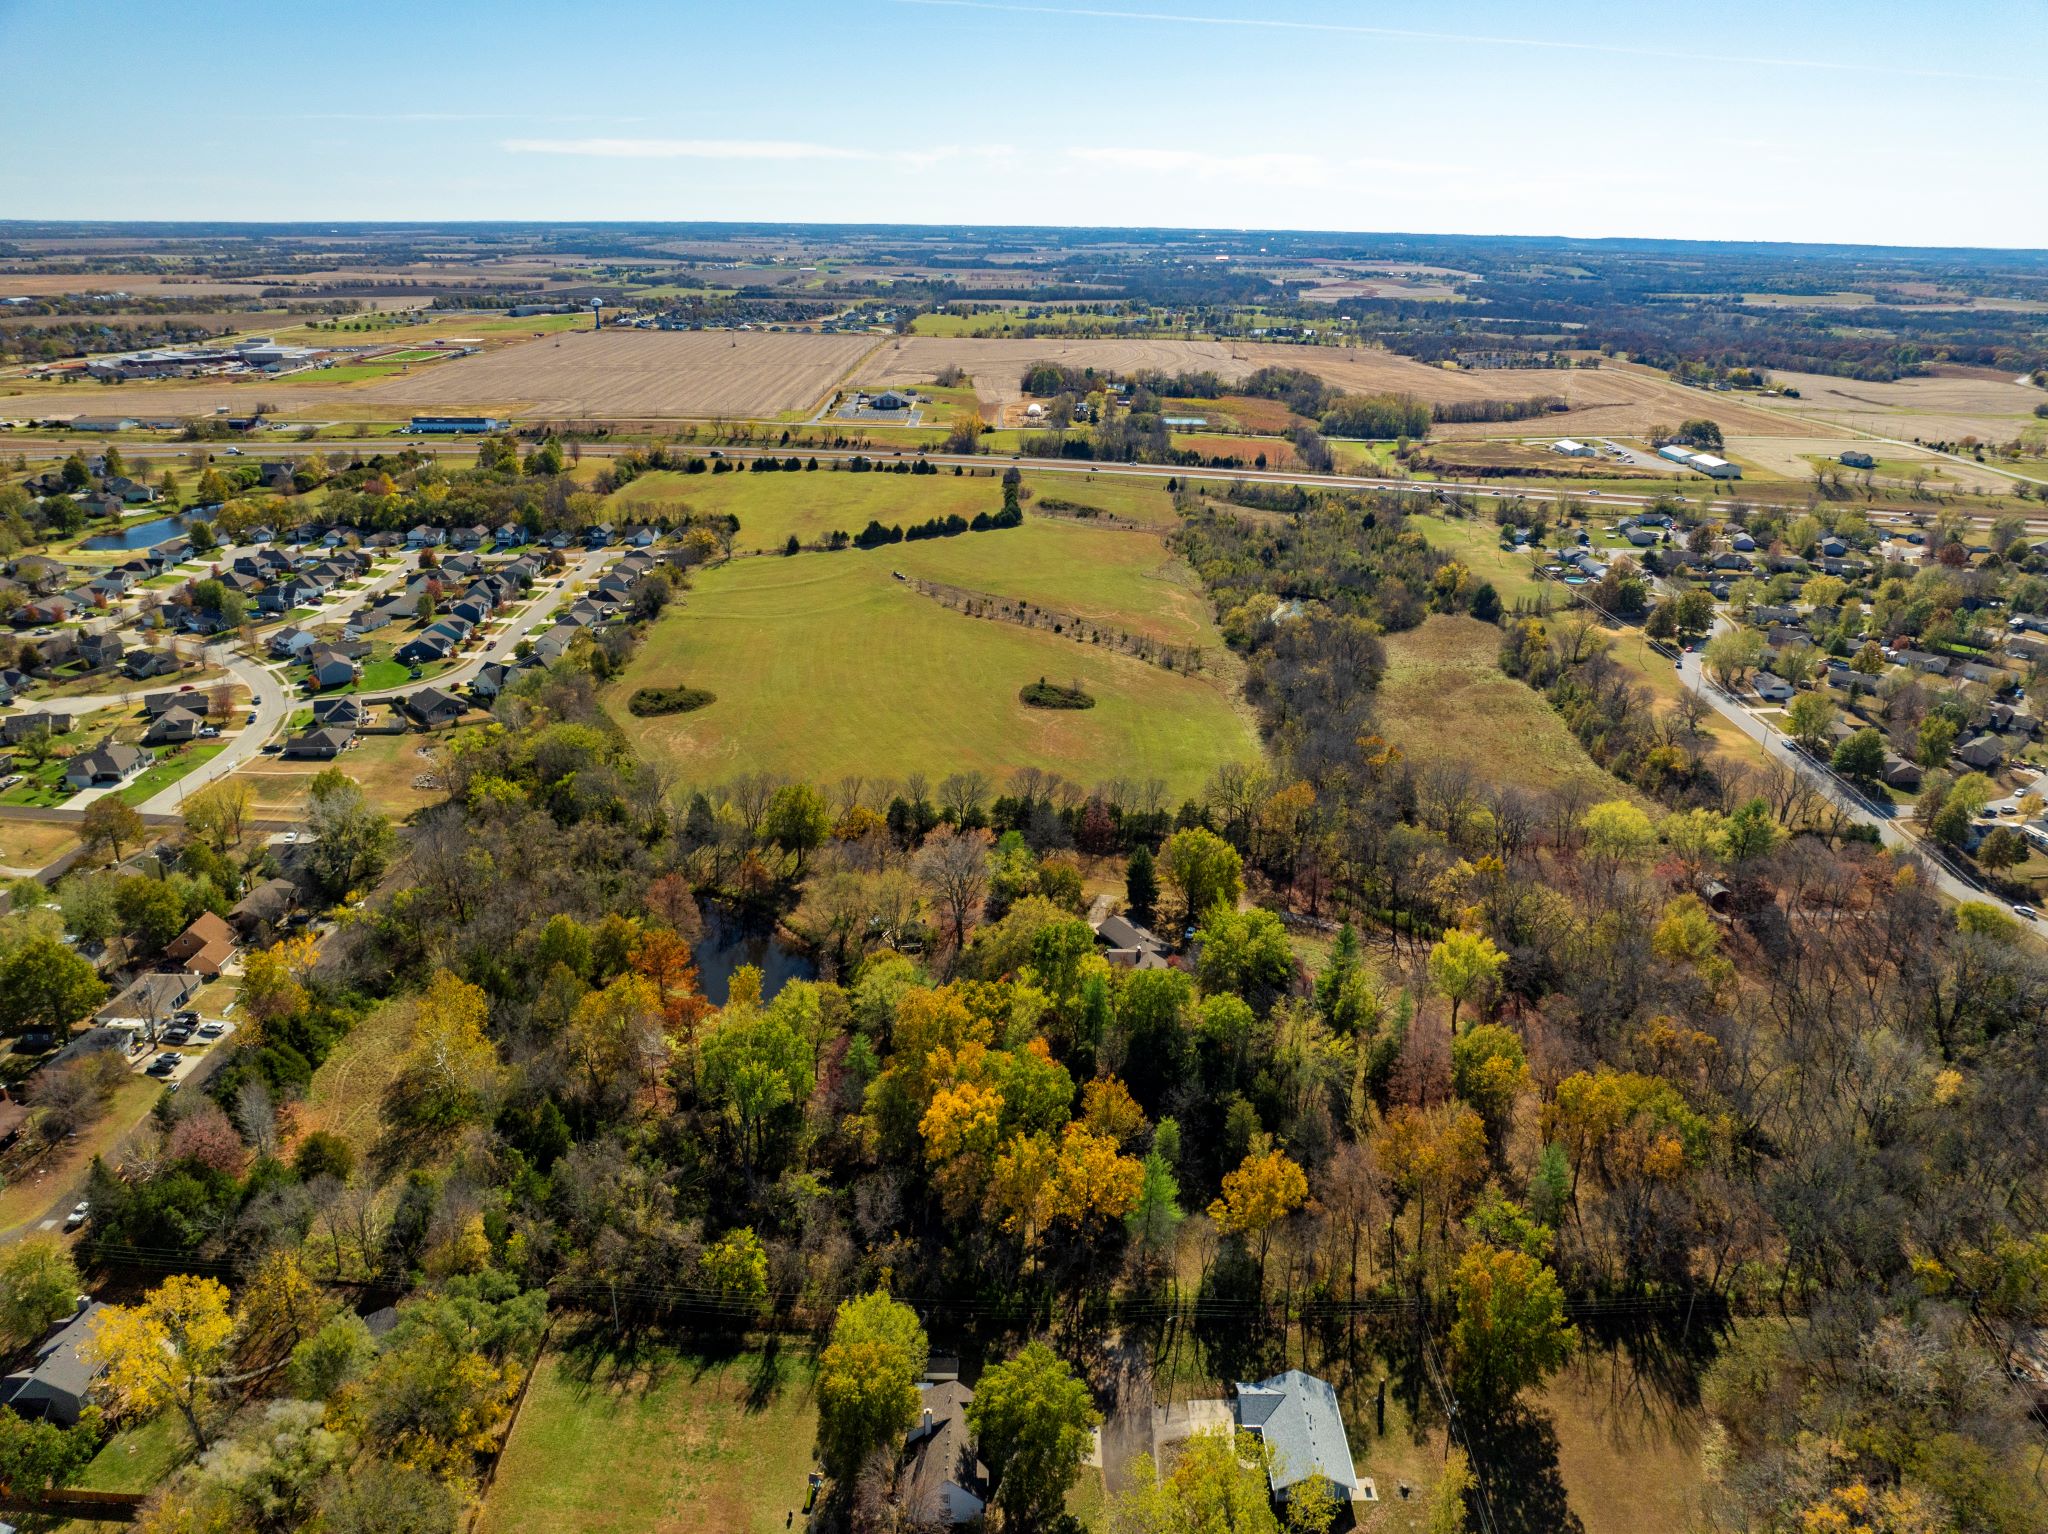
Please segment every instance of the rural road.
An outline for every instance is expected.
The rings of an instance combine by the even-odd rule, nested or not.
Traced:
[[[1474,499],[1519,499],[1550,504],[1567,498],[1596,506],[1628,509],[1654,505],[1658,496],[1605,490],[1580,484],[1555,487],[1483,485],[1460,481],[1244,469],[1230,469],[1026,458],[997,454],[962,455],[878,446],[865,449],[802,448],[797,456],[843,462],[859,456],[883,464],[919,458],[938,466],[988,469],[1016,467],[1029,474],[1086,478],[1095,475],[1158,480],[1176,478],[1215,484],[1235,482],[1336,489],[1375,490],[1432,497],[1449,494]],[[706,456],[716,451],[729,460],[744,461],[762,457],[787,458],[791,451],[777,447],[706,446],[688,449]],[[474,458],[475,443],[407,441],[404,446],[431,456]],[[243,456],[253,461],[304,457],[304,450],[294,443],[245,448]],[[644,444],[632,443],[582,444],[585,457],[602,458],[639,450]],[[1688,495],[1740,484],[1673,477],[1673,490]],[[79,444],[72,439],[53,438],[41,443],[25,438],[12,445],[62,451]],[[2048,512],[2028,516],[2029,528],[2048,533]],[[1872,521],[1908,521],[1895,514],[1871,513]],[[1871,440],[1887,444],[1894,441],[1864,433]]]

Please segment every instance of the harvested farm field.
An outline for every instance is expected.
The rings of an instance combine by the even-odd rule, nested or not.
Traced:
[[[1465,371],[1438,367],[1377,348],[1157,339],[988,339],[906,336],[886,343],[864,362],[855,380],[869,386],[909,386],[928,382],[946,367],[959,367],[971,376],[986,419],[1000,421],[1022,400],[1021,375],[1035,361],[1126,373],[1143,369],[1213,372],[1230,383],[1266,366],[1300,368],[1347,392],[1408,394],[1434,404],[1518,399],[1551,394],[1563,397],[1571,409],[1544,419],[1578,435],[1643,435],[1651,426],[1710,415],[1731,435],[1787,435],[1808,431],[1797,419],[1726,394],[1714,395],[1683,387],[1651,369],[1612,363],[1599,368]],[[1433,434],[1448,437],[1527,435],[1535,422],[1446,424]]]
[[[897,387],[930,382],[942,369],[957,366],[970,375],[987,417],[995,419],[1003,407],[1023,400],[1021,381],[1025,368],[1038,361],[1127,373],[1148,369],[1171,371],[1209,370],[1233,380],[1251,371],[1235,358],[1231,347],[1223,342],[1158,339],[965,338],[912,336],[889,340],[866,360],[853,381],[866,386]]]
[[[399,420],[415,412],[508,412],[530,417],[661,420],[765,417],[820,406],[844,373],[874,344],[873,338],[792,333],[583,331],[541,337],[415,371],[351,384],[323,382],[323,372],[304,373],[283,379],[206,380],[124,385],[121,396],[124,408],[176,415],[204,415],[221,405],[250,410],[258,401],[275,403],[286,416],[329,415],[344,406],[348,417]],[[60,391],[68,404],[100,397],[73,389]]]
[[[501,405],[543,415],[662,418],[758,417],[817,406],[874,341],[865,337],[752,332],[650,332],[615,330],[570,333],[445,364],[428,374],[382,381],[363,392],[368,397],[424,407]]]
[[[1798,373],[1773,373],[1773,382],[1799,389],[1801,397],[1781,402],[1786,411],[1809,418],[1806,431],[1826,420],[1891,438],[1952,442],[1969,435],[2000,443],[2019,436],[2035,422],[2034,407],[2048,402],[2048,392],[2015,381],[2011,374],[1957,367],[1934,375],[1879,382]]]

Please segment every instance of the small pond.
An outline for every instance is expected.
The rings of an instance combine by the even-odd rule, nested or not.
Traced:
[[[770,1000],[787,981],[815,979],[818,970],[810,956],[783,943],[770,922],[750,920],[716,904],[702,906],[703,932],[693,951],[703,995],[715,1006],[725,1005],[733,973],[742,966],[752,964],[761,970],[763,1000]]]
[[[100,534],[84,541],[81,547],[87,550],[137,550],[149,548],[181,533],[187,521],[183,514],[172,514],[126,525],[117,533]]]

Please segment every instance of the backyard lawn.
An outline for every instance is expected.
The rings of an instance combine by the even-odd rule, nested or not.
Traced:
[[[807,1350],[786,1344],[714,1357],[683,1352],[655,1343],[626,1356],[571,1344],[543,1356],[477,1524],[478,1534],[509,1534],[538,1529],[573,1530],[580,1534],[664,1534],[685,1530],[740,1534],[781,1534],[804,1503],[815,1435],[814,1362]]]

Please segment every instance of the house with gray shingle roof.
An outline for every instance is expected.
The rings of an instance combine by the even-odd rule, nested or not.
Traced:
[[[1296,1369],[1259,1382],[1236,1384],[1233,1411],[1239,1430],[1254,1433],[1272,1452],[1270,1479],[1274,1500],[1285,1504],[1299,1486],[1316,1479],[1326,1482],[1340,1504],[1349,1503],[1359,1484],[1335,1391],[1327,1382]]]

